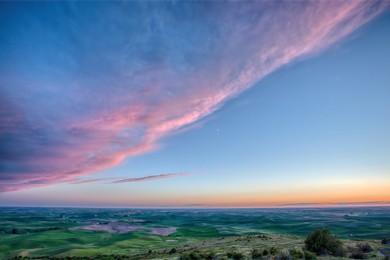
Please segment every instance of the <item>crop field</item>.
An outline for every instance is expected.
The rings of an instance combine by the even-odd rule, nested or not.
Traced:
[[[233,248],[247,254],[255,246],[282,248],[301,248],[305,236],[317,228],[328,227],[337,235],[349,243],[360,241],[368,241],[382,251],[388,249],[380,247],[380,239],[390,237],[390,207],[373,207],[367,208],[357,207],[355,208],[305,208],[283,209],[88,209],[66,208],[0,208],[0,259],[6,259],[19,256],[32,257],[64,257],[68,256],[85,257],[96,257],[106,255],[134,256],[131,258],[160,258],[165,254],[172,258],[178,257],[178,253],[196,249],[209,251],[213,248],[216,253]]]

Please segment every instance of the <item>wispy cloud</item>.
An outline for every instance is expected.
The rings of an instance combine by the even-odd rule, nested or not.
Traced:
[[[362,201],[358,202],[343,202],[333,203],[340,206],[352,205],[350,206],[357,205],[368,205],[366,206],[373,205],[389,205],[390,207],[390,201]]]
[[[82,179],[71,181],[70,180],[69,184],[84,184],[88,183],[97,182],[105,181],[115,179],[113,178],[95,178],[93,179]]]
[[[346,36],[389,7],[389,1],[300,1],[270,2],[266,1],[240,2],[185,2],[124,2],[76,3],[10,2],[6,4],[9,15],[1,20],[0,45],[1,54],[0,71],[0,191],[8,191],[69,181],[84,175],[97,172],[120,164],[125,158],[151,151],[157,147],[160,139],[196,122],[217,110],[227,101],[254,85],[266,75],[286,64],[323,49]]]
[[[155,175],[133,178],[125,178],[125,179],[117,177],[109,178],[97,178],[87,179],[75,178],[77,179],[67,181],[66,183],[73,184],[84,184],[96,182],[106,182],[108,184],[113,184],[131,182],[136,182],[149,181],[153,180],[171,178],[183,176],[188,176],[192,174],[190,173],[185,172],[182,172],[178,173],[171,173]],[[28,183],[30,184],[34,184],[34,181],[33,183]],[[107,181],[113,181],[111,182],[107,182]],[[35,183],[36,184],[40,183],[38,182],[39,183]]]
[[[356,201],[352,202],[335,202],[319,203],[311,202],[293,203],[281,204],[277,206],[286,207],[309,207],[334,206],[343,206],[341,207],[348,206],[373,206],[378,205],[382,206],[385,205],[390,206],[390,201]]]
[[[148,181],[160,179],[172,178],[177,177],[183,176],[187,176],[192,175],[189,173],[169,173],[167,174],[153,175],[141,177],[133,178],[128,178],[111,182],[116,184],[120,183],[135,182]]]

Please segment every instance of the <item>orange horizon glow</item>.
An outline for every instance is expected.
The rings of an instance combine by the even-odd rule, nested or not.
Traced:
[[[266,184],[262,186],[255,183],[250,187],[245,184],[245,189],[233,186],[221,186],[212,188],[212,184],[200,190],[196,183],[183,189],[180,185],[182,181],[188,183],[188,178],[199,178],[203,176],[191,175],[184,178],[158,180],[145,182],[115,184],[96,183],[90,186],[84,185],[63,185],[59,187],[45,187],[43,193],[39,188],[16,192],[2,193],[3,199],[7,200],[7,196],[14,196],[14,203],[5,206],[31,205],[38,206],[94,207],[123,208],[151,208],[156,207],[167,208],[171,207],[176,208],[267,208],[300,207],[331,207],[390,206],[390,185],[385,177],[380,181],[359,181],[344,183],[337,183],[327,184],[323,182],[312,184],[302,181],[298,184],[285,185],[281,184],[276,185]],[[160,185],[164,182],[171,182],[176,179],[179,183],[177,187]],[[56,194],[52,196],[43,196],[46,192]],[[144,187],[150,187],[149,192],[145,193]],[[78,196],[82,191],[83,197]],[[110,189],[110,193],[103,192]]]

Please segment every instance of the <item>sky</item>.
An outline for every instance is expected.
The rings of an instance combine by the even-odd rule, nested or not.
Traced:
[[[14,2],[2,1],[0,5],[0,158],[0,206],[149,207],[257,207],[327,205],[390,205],[390,1],[216,1]]]

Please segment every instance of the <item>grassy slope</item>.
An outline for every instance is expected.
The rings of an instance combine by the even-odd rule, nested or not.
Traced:
[[[77,230],[57,230],[25,234],[0,234],[0,259],[21,255],[23,256],[92,256],[100,254],[120,254],[131,255],[146,252],[151,249],[162,248],[193,243],[205,239],[218,236],[218,232],[214,228],[205,227],[200,229],[183,228],[179,228],[177,232],[165,237],[161,236],[138,232],[122,234]]]
[[[266,237],[258,236],[221,237],[202,241],[186,246],[176,247],[176,254],[169,254],[169,249],[161,250],[155,250],[152,254],[138,255],[136,259],[178,259],[181,255],[196,252],[206,254],[213,252],[218,259],[228,259],[227,254],[229,252],[239,252],[243,254],[245,259],[252,259],[251,254],[252,250],[255,249],[262,251],[265,249],[269,250],[271,247],[275,247],[278,251],[277,255],[283,252],[287,252],[292,249],[301,250],[304,245],[304,239],[296,236],[275,234],[267,234]],[[356,244],[362,242],[371,244],[374,248],[373,252],[367,254],[370,259],[384,259],[383,255],[380,254],[379,250],[387,246],[381,244],[379,240],[366,240],[362,241],[346,240],[342,240],[345,247],[356,247]],[[319,259],[343,259],[339,257],[319,257]],[[263,259],[274,259],[275,255],[273,256],[269,255]],[[345,259],[348,259],[348,254]]]
[[[194,251],[204,253],[214,252],[219,259],[227,259],[227,252],[239,252],[243,253],[246,259],[250,259],[252,249],[262,250],[274,247],[280,252],[287,252],[292,249],[301,249],[304,244],[303,239],[299,237],[290,235],[268,234],[266,236],[257,236],[210,237],[215,234],[205,232],[205,236],[196,238],[183,237],[186,235],[190,235],[189,230],[182,230],[177,233],[167,237],[164,237],[141,233],[119,234],[113,234],[102,232],[78,231],[50,231],[31,235],[28,240],[22,235],[6,235],[9,237],[0,236],[0,259],[6,259],[17,255],[26,256],[55,256],[59,257],[72,256],[84,257],[89,256],[97,260],[99,255],[120,255],[128,257],[132,259],[177,259],[183,254],[187,254]],[[369,254],[370,259],[384,259],[379,250],[385,247],[377,240],[365,240],[375,248],[374,252]],[[357,243],[362,241],[343,240],[345,246],[355,247]],[[169,254],[169,251],[173,248],[177,249],[175,254]]]

